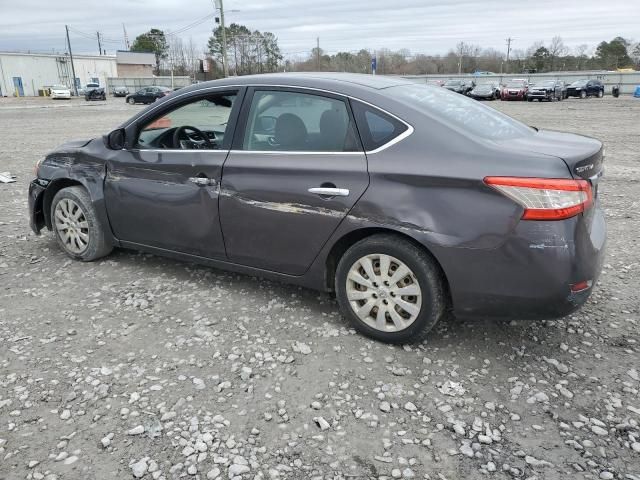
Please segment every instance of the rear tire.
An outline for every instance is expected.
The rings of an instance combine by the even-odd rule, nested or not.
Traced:
[[[67,255],[76,260],[85,261],[92,261],[108,255],[114,249],[106,240],[103,227],[99,221],[88,193],[83,187],[74,186],[61,189],[54,197],[51,206],[51,218],[52,228],[58,244]]]
[[[127,103],[131,105],[134,105],[135,103],[135,99],[132,97],[130,97],[127,99]]]
[[[443,316],[446,308],[445,290],[443,274],[435,261],[427,252],[405,239],[389,234],[381,234],[365,238],[348,249],[338,263],[335,278],[335,287],[337,299],[343,314],[355,329],[367,336],[383,342],[398,344],[420,342]]]

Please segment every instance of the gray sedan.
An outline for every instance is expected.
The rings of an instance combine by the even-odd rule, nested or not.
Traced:
[[[159,100],[102,138],[66,143],[38,162],[29,193],[32,230],[52,229],[61,249],[74,259],[91,262],[108,254],[115,247],[135,249],[334,292],[344,316],[357,330],[379,340],[398,343],[418,341],[448,312],[462,317],[549,318],[566,315],[585,303],[600,273],[606,234],[597,194],[604,156],[602,143],[592,138],[530,127],[470,99],[439,88],[378,76],[342,74],[277,74],[226,79],[194,85]]]

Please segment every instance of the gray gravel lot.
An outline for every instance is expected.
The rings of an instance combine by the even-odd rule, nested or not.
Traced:
[[[640,295],[640,246],[638,242],[640,197],[640,100],[604,98],[553,103],[495,102],[491,105],[532,125],[594,135],[607,143],[606,176],[600,189],[609,227],[608,256],[602,278],[587,306],[567,319],[544,322],[443,321],[421,346],[393,347],[368,340],[345,327],[333,297],[313,291],[124,250],[93,264],[70,261],[57,247],[51,233],[37,237],[28,229],[27,192],[35,161],[64,140],[103,134],[143,107],[125,105],[123,98],[88,104],[83,101],[57,102],[47,99],[0,99],[0,170],[15,173],[18,182],[0,185],[0,479],[243,478],[304,479],[417,478],[640,479]]]

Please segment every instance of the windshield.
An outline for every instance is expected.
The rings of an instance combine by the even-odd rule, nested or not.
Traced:
[[[65,86],[59,85],[55,85],[51,88],[53,89],[60,90],[65,90],[68,88]]]
[[[444,85],[447,86],[456,86],[461,84],[461,81],[457,80],[447,80]]]
[[[508,87],[515,88],[521,88],[524,86],[525,82],[521,80],[511,80],[513,81],[509,81],[506,86]]]
[[[570,85],[573,87],[582,87],[586,85],[587,84],[587,80],[579,80],[574,82]]]
[[[537,83],[533,86],[536,87],[553,87],[555,86],[555,82],[553,81],[547,81],[543,82]]]
[[[485,139],[493,140],[515,138],[533,134],[534,130],[510,117],[465,96],[455,94],[445,89],[432,87],[427,85],[407,85],[394,87],[387,90],[392,97],[401,102],[426,114],[430,117]]]
[[[493,85],[487,84],[483,85],[479,85],[476,87],[474,88],[477,90],[481,90],[483,91],[487,90],[491,90],[494,88]]]

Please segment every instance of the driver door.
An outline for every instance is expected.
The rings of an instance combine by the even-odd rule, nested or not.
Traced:
[[[126,129],[135,137],[130,143],[130,148],[117,151],[108,159],[104,191],[109,220],[115,236],[126,246],[145,246],[210,258],[226,258],[218,214],[218,200],[222,166],[229,151],[238,110],[241,100],[239,90],[233,89],[173,102],[141,118],[135,127]]]

